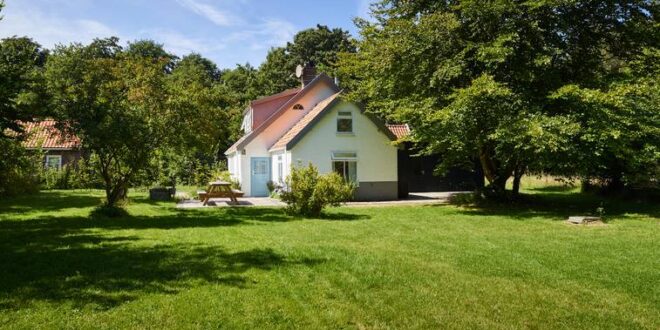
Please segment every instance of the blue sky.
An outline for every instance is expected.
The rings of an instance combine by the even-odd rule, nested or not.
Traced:
[[[194,51],[214,60],[220,68],[232,67],[236,64],[248,62],[256,66],[261,63],[270,47],[286,45],[297,31],[320,24],[347,29],[355,36],[357,32],[351,20],[357,16],[366,16],[369,0],[292,0],[286,1],[264,0],[5,0],[5,7],[1,14],[4,18],[0,22],[0,38],[16,35],[31,37],[45,47],[50,48],[59,43],[81,42],[86,43],[96,37],[119,36],[123,42],[139,39],[152,39],[164,44],[167,50],[181,56]]]

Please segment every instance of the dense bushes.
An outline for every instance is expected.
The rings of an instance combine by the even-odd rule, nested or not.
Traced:
[[[93,167],[90,163],[94,161],[94,158],[88,159],[81,158],[77,163],[63,166],[61,169],[48,168],[40,170],[40,180],[42,189],[101,189],[103,184]]]
[[[0,138],[0,196],[11,196],[19,194],[35,192],[39,190],[39,173],[41,169],[41,154],[25,150],[18,141]]]
[[[335,173],[319,175],[318,170],[311,163],[306,167],[293,167],[290,175],[286,180],[287,187],[280,194],[281,200],[288,204],[287,211],[293,214],[307,216],[319,216],[325,206],[338,206],[342,203],[352,199],[354,188],[353,184],[345,182],[344,179]]]

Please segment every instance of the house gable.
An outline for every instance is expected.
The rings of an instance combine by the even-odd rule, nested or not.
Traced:
[[[330,104],[310,125],[287,144],[286,152],[290,155],[290,166],[298,166],[310,163],[314,164],[320,173],[337,172],[336,166],[346,166],[347,162],[354,162],[353,170],[344,174],[354,175],[358,185],[355,198],[360,200],[395,199],[398,193],[398,174],[397,163],[398,147],[393,143],[394,137],[392,133],[381,125],[379,121],[365,114],[357,104],[337,98],[335,102]],[[349,113],[352,119],[352,132],[338,132],[338,121]]]
[[[296,104],[306,99],[310,99],[310,95],[315,96],[311,91],[318,90],[322,86],[327,86],[329,93],[335,93],[340,90],[326,74],[320,74],[296,94],[283,104],[269,117],[258,127],[242,137],[224,153],[227,155],[234,153],[246,147],[252,141],[266,131],[271,131],[265,134],[270,135],[274,134],[278,137],[282,135],[297,121],[283,125],[284,129],[280,131],[275,127],[271,127],[279,118]],[[306,113],[310,110],[295,110],[302,113]],[[313,108],[315,104],[308,104],[306,108]],[[321,99],[325,98],[330,95],[320,95]],[[268,136],[265,140],[271,140]]]
[[[335,106],[344,102],[341,98],[340,92],[322,101],[295,125],[275,143],[271,146],[270,151],[285,149],[291,149],[310,132],[313,128],[326,114],[331,113]],[[364,112],[363,108],[356,105],[356,108],[359,109],[359,113],[367,118],[377,127],[379,132],[383,133],[389,139],[393,141],[397,140],[397,136],[380,120],[374,116]]]

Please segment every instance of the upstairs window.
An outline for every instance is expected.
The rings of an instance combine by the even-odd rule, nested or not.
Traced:
[[[349,111],[340,111],[338,112],[337,121],[337,133],[353,133],[352,117],[352,113]]]
[[[293,107],[293,110],[304,110],[304,109],[303,105],[299,104],[295,104]]]

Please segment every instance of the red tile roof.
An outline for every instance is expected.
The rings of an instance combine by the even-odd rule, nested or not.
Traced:
[[[74,136],[65,136],[60,130],[55,127],[57,121],[51,120],[43,120],[43,121],[24,123],[23,127],[25,131],[26,138],[22,143],[25,148],[30,149],[36,149],[40,148],[45,149],[62,149],[60,150],[76,149],[80,147],[80,140]]]
[[[410,130],[408,125],[406,124],[386,124],[387,128],[399,139],[403,138],[409,135],[410,134]]]
[[[290,129],[277,141],[271,146],[270,150],[276,150],[285,148],[288,143],[292,140],[311,122],[320,114],[339,96],[341,92],[338,92],[320,102],[311,110],[304,116]]]
[[[276,99],[278,98],[287,96],[291,97],[299,92],[303,88],[293,88],[278,93],[267,96],[262,97],[258,99],[251,101],[252,106],[253,105],[265,102]]]

